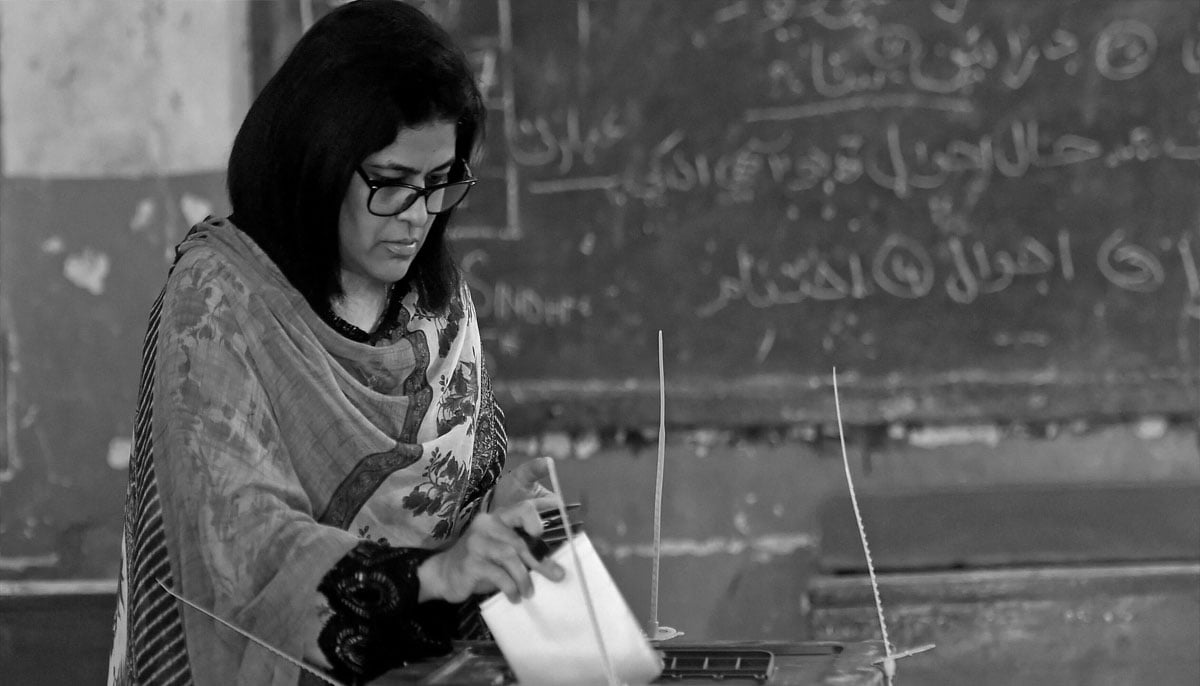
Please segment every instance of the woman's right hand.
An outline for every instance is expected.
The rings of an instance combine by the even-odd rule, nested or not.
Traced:
[[[536,500],[527,500],[493,513],[478,513],[466,528],[460,538],[448,548],[428,558],[416,571],[420,582],[419,601],[442,599],[451,602],[461,602],[474,594],[501,591],[514,603],[533,594],[533,586],[529,571],[536,571],[552,581],[560,581],[564,575],[562,568],[547,557],[539,563],[515,529],[520,528],[531,537],[537,538],[543,533]]]

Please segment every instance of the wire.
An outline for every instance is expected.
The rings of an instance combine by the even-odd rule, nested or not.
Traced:
[[[876,611],[884,645],[885,656],[884,669],[888,684],[891,684],[895,668],[895,663],[892,653],[884,613],[873,563],[861,514],[854,487],[845,441],[838,389],[836,367],[833,370],[833,386],[839,438],[849,492],[859,534],[866,558]]]
[[[665,375],[663,357],[663,338],[662,331],[658,330],[658,348],[660,407],[658,446],[658,454],[653,527],[653,548],[651,598],[651,637],[658,634],[658,612],[661,545],[661,525],[665,456]]]
[[[184,597],[170,588],[160,579],[156,579],[157,583],[166,593],[193,609],[216,621],[255,643],[288,662],[334,686],[346,686],[325,672],[294,657],[264,640],[220,617]]]

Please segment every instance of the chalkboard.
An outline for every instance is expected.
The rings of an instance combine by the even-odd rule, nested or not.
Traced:
[[[1174,0],[543,0],[425,4],[463,43],[477,69],[491,111],[481,182],[458,219],[457,249],[475,294],[498,387],[518,422],[653,424],[657,415],[656,331],[664,331],[669,399],[673,423],[754,425],[831,418],[830,369],[838,367],[849,422],[878,422],[1141,413],[1196,414],[1200,328],[1200,3]]]

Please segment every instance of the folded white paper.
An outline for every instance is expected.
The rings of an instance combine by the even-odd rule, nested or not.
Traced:
[[[609,682],[568,543],[564,543],[550,557],[567,572],[563,581],[553,582],[536,573],[532,575],[534,592],[532,596],[513,603],[499,593],[481,603],[481,613],[521,686],[606,686]],[[648,641],[585,533],[573,536],[609,659],[617,682],[631,686],[649,684],[662,670],[661,658]]]

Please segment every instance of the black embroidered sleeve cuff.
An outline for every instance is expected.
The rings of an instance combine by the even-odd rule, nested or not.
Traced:
[[[332,613],[318,637],[318,645],[334,668],[334,674],[348,682],[366,681],[414,660],[448,653],[451,648],[450,639],[454,631],[456,607],[437,601],[418,604],[419,582],[416,569],[435,551],[407,548],[397,548],[370,541],[363,541],[337,563],[322,580],[317,589],[327,598]]]

